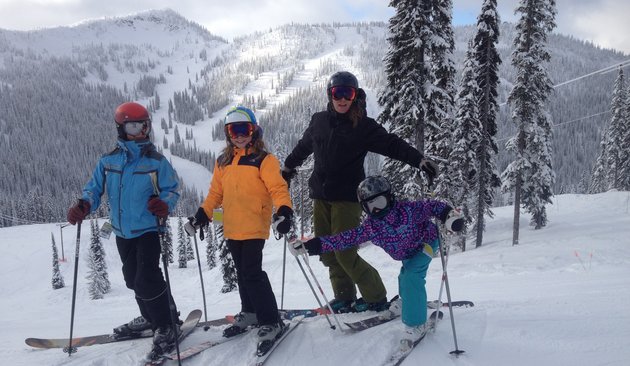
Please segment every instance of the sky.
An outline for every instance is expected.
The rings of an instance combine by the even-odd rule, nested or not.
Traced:
[[[170,8],[188,19],[204,26],[211,32],[227,39],[291,22],[302,23],[327,23],[341,21],[387,21],[394,13],[387,0],[317,0],[246,0],[224,1],[174,0],[30,0],[0,0],[0,29],[27,30],[70,25],[86,20],[105,17],[123,16],[146,10]],[[613,48],[630,54],[630,23],[626,18],[630,11],[630,0],[557,0],[557,32],[593,42],[605,48]],[[481,7],[482,0],[453,0],[455,25],[474,24]],[[502,21],[516,21],[514,10],[519,0],[500,0],[498,7]]]

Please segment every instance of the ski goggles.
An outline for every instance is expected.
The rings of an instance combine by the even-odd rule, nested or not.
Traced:
[[[389,206],[389,203],[387,197],[383,195],[379,195],[370,199],[362,201],[361,202],[362,207],[365,212],[371,215],[375,215],[384,210]]]
[[[356,97],[356,89],[352,87],[348,86],[336,86],[331,88],[331,93],[332,99],[337,101],[343,99],[345,99],[349,101],[353,101]]]
[[[231,123],[226,126],[226,131],[229,138],[235,138],[239,136],[249,137],[252,136],[256,126],[252,123],[246,122],[242,122],[240,123]]]
[[[134,136],[147,133],[147,121],[131,121],[133,122],[128,122],[124,123],[123,128],[124,132],[129,135]]]

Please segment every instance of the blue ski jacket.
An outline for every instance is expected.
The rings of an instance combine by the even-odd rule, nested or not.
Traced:
[[[99,207],[103,193],[107,192],[111,224],[116,235],[128,239],[137,237],[145,233],[158,230],[155,216],[147,210],[148,202],[152,195],[158,194],[160,199],[168,204],[170,213],[174,210],[179,198],[178,188],[179,184],[175,171],[165,157],[156,151],[155,147],[149,140],[133,141],[126,141],[118,139],[116,149],[100,158],[90,180],[83,189],[82,198],[90,203],[92,213]]]

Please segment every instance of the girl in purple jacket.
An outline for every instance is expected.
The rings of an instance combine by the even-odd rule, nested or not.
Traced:
[[[360,183],[357,190],[357,195],[363,209],[367,214],[367,218],[359,227],[331,236],[316,237],[303,243],[299,241],[290,244],[289,248],[293,255],[301,254],[306,250],[310,256],[337,250],[342,250],[369,241],[385,250],[393,259],[403,261],[399,276],[399,294],[402,301],[402,321],[405,326],[405,335],[403,335],[403,343],[417,339],[426,332],[425,325],[427,318],[427,298],[425,286],[425,279],[428,267],[439,246],[438,235],[438,228],[430,219],[434,217],[443,222],[449,231],[462,231],[465,219],[458,209],[454,209],[443,202],[429,199],[408,202],[396,201],[389,182],[382,176],[370,176]]]

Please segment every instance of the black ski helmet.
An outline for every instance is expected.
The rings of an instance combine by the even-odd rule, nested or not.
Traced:
[[[395,198],[391,191],[391,186],[387,179],[381,176],[369,176],[360,183],[357,189],[357,196],[362,208],[368,215],[379,218],[385,216],[389,211],[395,202]],[[376,210],[372,207],[369,206],[379,197],[383,197],[384,199],[383,205]]]
[[[358,89],[359,87],[358,80],[355,75],[347,71],[341,71],[333,74],[329,79],[327,83],[327,91],[328,99],[331,100],[332,96],[331,88],[338,86],[349,86]]]

